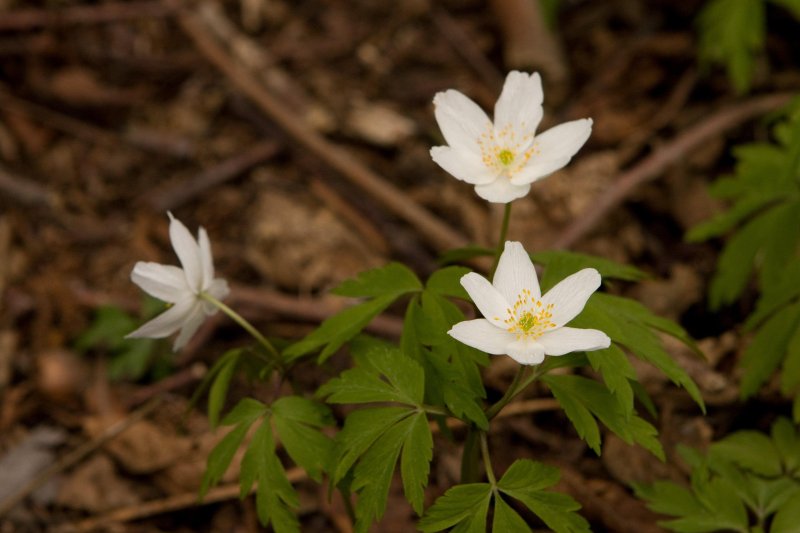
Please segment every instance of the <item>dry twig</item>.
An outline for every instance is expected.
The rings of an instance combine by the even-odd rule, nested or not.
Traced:
[[[81,5],[55,9],[51,7],[36,9],[21,9],[3,12],[0,18],[0,31],[11,31],[30,30],[43,27],[105,23],[135,19],[165,17],[171,15],[175,9],[163,1],[154,1],[123,2],[91,5]]]

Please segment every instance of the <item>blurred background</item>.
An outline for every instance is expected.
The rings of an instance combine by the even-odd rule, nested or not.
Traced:
[[[503,214],[432,163],[428,150],[443,142],[432,113],[435,92],[455,87],[491,111],[508,70],[539,71],[546,87],[542,128],[586,116],[594,120],[593,136],[566,169],[534,185],[530,195],[515,202],[509,236],[534,252],[562,246],[636,266],[653,276],[642,283],[614,286],[611,291],[637,298],[659,314],[678,321],[700,342],[709,362],[700,362],[679,345],[668,347],[699,384],[711,408],[708,419],[659,375],[641,377],[661,408],[660,431],[669,448],[679,442],[700,446],[742,422],[733,368],[743,345],[739,325],[753,307],[754,292],[712,314],[705,296],[722,242],[685,243],[685,231],[719,212],[722,204],[708,193],[708,183],[733,169],[732,145],[769,138],[765,117],[787,103],[800,87],[797,2],[750,0],[408,0],[44,1],[0,0],[0,504],[14,502],[0,517],[0,531],[47,531],[62,527],[124,531],[259,531],[252,501],[239,501],[234,466],[215,500],[199,507],[195,496],[209,451],[224,432],[212,432],[201,408],[187,410],[194,388],[223,351],[248,340],[229,320],[216,315],[182,353],[172,354],[168,342],[120,340],[162,306],[144,298],[128,277],[136,260],[176,264],[167,234],[169,209],[193,231],[203,225],[211,237],[217,272],[234,286],[229,303],[270,335],[296,339],[348,302],[326,294],[336,283],[365,269],[398,259],[425,276],[443,251],[470,243],[492,246]],[[609,435],[602,459],[592,455],[555,413],[543,413],[535,425],[527,418],[504,420],[496,440],[508,443],[508,455],[550,461],[565,469],[559,488],[574,495],[598,531],[659,531],[653,514],[629,494],[626,483],[681,474]],[[300,479],[303,526],[309,531],[348,531],[340,502],[328,502],[326,491]],[[380,531],[412,531],[414,517],[398,487]],[[431,501],[457,478],[458,456],[437,456],[430,490]],[[396,339],[402,318],[391,312],[371,325],[372,333]],[[502,391],[510,369],[498,359],[487,371],[487,383]],[[309,366],[310,389],[335,372]],[[258,394],[259,384],[241,382],[233,395]]]

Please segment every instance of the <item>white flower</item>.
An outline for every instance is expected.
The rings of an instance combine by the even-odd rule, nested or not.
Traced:
[[[128,335],[127,338],[164,338],[181,329],[173,347],[174,351],[180,350],[194,334],[207,316],[215,313],[217,309],[213,304],[200,298],[204,293],[218,300],[224,299],[229,293],[227,282],[223,279],[214,277],[214,269],[209,238],[204,228],[199,228],[197,241],[181,222],[168,213],[170,218],[170,240],[183,268],[150,262],[137,262],[131,274],[131,280],[149,294],[172,305],[168,310]]]
[[[448,146],[439,146],[431,148],[431,156],[438,165],[458,179],[474,185],[477,194],[490,202],[507,203],[527,194],[532,183],[564,167],[587,140],[591,132],[592,119],[582,119],[561,124],[537,135],[536,130],[542,118],[543,91],[538,73],[530,75],[515,70],[508,74],[501,94],[495,106],[493,123],[479,106],[459,91],[453,90],[437,93],[434,98],[435,116]]]
[[[609,348],[610,338],[600,330],[563,327],[582,311],[588,299],[601,283],[600,274],[593,268],[584,269],[564,279],[542,297],[535,269],[527,253],[519,242],[506,242],[492,283],[476,273],[469,273],[461,278],[461,283],[485,318],[466,321],[455,324],[448,333],[456,340],[490,354],[507,354],[521,364],[534,365],[541,363],[546,355],[556,356],[575,351],[587,351]]]

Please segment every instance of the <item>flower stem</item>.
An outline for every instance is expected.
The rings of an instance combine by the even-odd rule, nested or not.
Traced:
[[[526,370],[526,366],[520,364],[520,368],[502,398],[486,410],[487,419],[491,420],[509,403],[520,393],[540,376],[538,369],[528,376],[523,379]]]
[[[487,477],[493,489],[497,483],[492,467],[491,460],[488,448],[487,436],[486,432],[480,431],[480,448]]]
[[[207,293],[201,291],[200,297],[204,300],[212,304],[224,313],[239,325],[261,344],[272,357],[279,368],[283,368],[283,365],[280,353],[276,349],[269,340],[268,340],[245,319],[235,311],[225,304]]]
[[[478,482],[478,461],[479,449],[478,440],[480,431],[475,425],[470,425],[466,437],[462,454],[461,469],[460,473],[461,477],[460,482],[463,484]]]
[[[499,239],[497,245],[493,264],[490,273],[490,279],[493,278],[496,269],[501,255],[504,249],[505,242],[509,226],[512,202],[510,202],[505,204]]]

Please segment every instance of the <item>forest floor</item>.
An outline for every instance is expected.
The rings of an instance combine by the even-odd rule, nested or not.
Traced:
[[[656,424],[671,461],[665,463],[607,433],[601,458],[588,449],[543,390],[531,391],[518,413],[498,421],[492,441],[500,457],[530,457],[562,468],[558,489],[574,496],[596,531],[655,532],[658,518],[631,494],[630,482],[686,478],[674,451],[678,443],[699,448],[739,427],[769,427],[762,408],[783,409],[770,389],[745,405],[739,401],[736,362],[747,340],[739,325],[752,308],[753,294],[715,314],[707,310],[706,293],[721,243],[687,244],[684,233],[722,208],[706,186],[731,168],[730,146],[768,136],[762,117],[800,88],[800,73],[792,67],[791,33],[778,28],[767,43],[772,62],[758,65],[752,95],[734,96],[723,72],[699,69],[694,21],[702,1],[564,0],[554,31],[529,32],[537,23],[516,1],[400,0],[396,2],[256,0],[179,2],[163,0],[93,2],[0,0],[0,465],[0,501],[15,497],[20,503],[0,519],[0,531],[259,531],[252,499],[239,500],[235,466],[201,506],[196,497],[208,453],[225,431],[211,431],[202,401],[190,409],[191,395],[215,359],[249,339],[221,314],[208,321],[185,350],[172,355],[169,342],[158,343],[155,358],[144,361],[108,342],[86,336],[99,328],[130,328],[139,323],[144,299],[129,275],[136,260],[176,264],[167,233],[169,209],[193,231],[202,224],[211,236],[217,272],[233,285],[229,303],[269,335],[297,339],[347,302],[327,290],[361,271],[397,259],[424,276],[435,268],[438,253],[470,242],[493,247],[503,214],[432,163],[428,148],[442,143],[431,105],[435,92],[455,87],[491,110],[508,69],[540,70],[546,87],[544,127],[587,116],[595,120],[592,137],[567,168],[536,184],[528,196],[515,202],[509,235],[533,252],[561,246],[636,266],[651,275],[644,282],[614,285],[611,291],[638,299],[660,315],[681,323],[698,341],[707,361],[666,337],[667,349],[697,382],[708,405],[708,416],[658,371],[639,365],[640,379],[660,409]],[[298,474],[303,529],[309,531],[351,531],[342,503]],[[426,497],[430,503],[458,478],[459,448],[440,438]],[[378,532],[413,531],[415,518],[397,483]],[[509,358],[494,358],[484,377],[491,391],[504,391],[514,371]],[[372,324],[371,332],[396,340],[402,316],[391,311]],[[232,401],[266,386],[244,381],[233,386]],[[331,376],[323,368],[304,377],[311,388]]]

